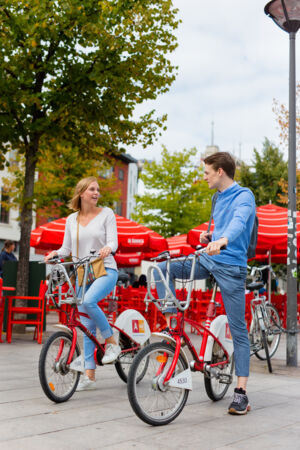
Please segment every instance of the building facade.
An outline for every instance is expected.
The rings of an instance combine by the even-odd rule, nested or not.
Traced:
[[[8,175],[7,169],[2,170],[4,171],[0,171],[0,250],[2,249],[5,240],[12,240],[16,242],[16,252],[17,250],[17,246],[20,239],[20,229],[18,219],[19,213],[18,209],[12,208],[8,208],[4,205],[9,202],[9,193],[6,187],[5,179]]]

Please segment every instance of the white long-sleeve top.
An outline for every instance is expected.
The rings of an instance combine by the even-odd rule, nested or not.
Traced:
[[[103,207],[100,213],[96,216],[85,226],[79,225],[79,243],[78,254],[77,251],[77,222],[78,212],[72,213],[67,219],[63,243],[61,248],[57,250],[58,256],[68,256],[71,254],[80,258],[82,258],[89,255],[91,249],[97,250],[96,251],[95,255],[97,255],[100,249],[108,245],[114,253],[118,249],[118,243],[116,221],[115,215],[111,209],[107,207]],[[117,270],[117,266],[114,258],[112,254],[111,254],[103,260],[105,267]]]

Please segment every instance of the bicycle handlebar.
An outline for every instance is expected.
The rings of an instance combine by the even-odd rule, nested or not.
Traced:
[[[78,259],[78,261],[61,261],[67,256],[61,256],[55,255],[54,257],[47,261],[40,262],[42,265],[42,263],[49,264],[54,264],[58,263],[64,265],[79,265],[83,264],[87,261],[89,261],[93,258],[96,258],[97,256],[98,255],[91,254],[82,258]]]
[[[163,274],[160,268],[157,264],[153,264],[148,268],[147,277],[148,281],[152,279],[152,273],[156,270],[159,274],[161,283],[163,282],[166,294],[165,299],[158,299],[154,298],[151,292],[151,280],[147,286],[147,294],[145,300],[147,304],[150,302],[156,303],[157,307],[162,311],[166,310],[168,307],[173,306],[177,307],[180,311],[184,311],[189,308],[191,297],[191,284],[189,287],[187,296],[185,300],[178,300],[171,291],[168,283],[169,279],[167,273],[167,279]],[[167,259],[167,266],[172,262],[192,260],[192,264],[190,276],[190,280],[192,281],[194,276],[195,264],[197,256],[201,254],[206,252],[206,247],[197,247],[196,251],[192,254],[187,256],[172,258],[172,261],[171,260],[169,252],[164,252],[159,255],[155,258],[152,259],[156,261],[163,259]],[[168,268],[167,271],[168,274]]]
[[[247,266],[248,270],[250,270],[250,276],[253,277],[258,273],[259,273],[261,277],[261,275],[264,270],[268,269],[273,277],[275,277],[276,276],[273,270],[271,265],[265,265],[263,266]]]

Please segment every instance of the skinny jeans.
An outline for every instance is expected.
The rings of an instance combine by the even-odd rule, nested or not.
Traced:
[[[245,283],[247,272],[246,267],[229,265],[217,262],[207,255],[203,254],[196,262],[194,279],[207,279],[212,273],[221,291],[223,301],[226,312],[231,333],[233,339],[235,366],[235,372],[237,376],[244,377],[249,377],[250,353],[250,348],[247,329],[245,319]],[[175,296],[174,279],[189,279],[192,262],[190,259],[185,261],[175,261],[170,263],[170,278],[169,285],[171,290]],[[156,281],[156,285],[158,297],[162,299],[165,297],[165,289],[160,279],[158,271],[154,271],[154,277]],[[159,266],[165,277],[166,273],[166,262],[161,262]],[[176,313],[177,308],[168,308],[166,312],[171,313]]]
[[[96,338],[96,328],[98,327],[103,338],[106,339],[113,335],[112,329],[105,315],[102,310],[98,305],[98,302],[106,297],[115,287],[118,277],[118,273],[115,269],[105,268],[107,273],[108,274],[97,279],[88,286],[86,288],[84,300],[83,304],[78,306],[78,311],[88,314],[89,318],[81,316],[81,322]],[[92,340],[90,340],[88,336],[84,335],[84,347],[85,369],[96,369],[96,364],[94,358],[95,345]],[[80,295],[82,288],[77,286],[77,295]]]

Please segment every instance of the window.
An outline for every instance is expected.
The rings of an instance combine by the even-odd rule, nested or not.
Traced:
[[[121,215],[122,215],[122,202],[117,202],[115,205],[115,210],[116,214]]]
[[[118,174],[119,181],[120,180],[124,180],[124,170],[123,169],[119,169]]]
[[[0,213],[0,223],[3,223],[8,224],[9,222],[9,211],[8,207],[5,204],[9,203],[9,197],[8,193],[3,189],[5,188],[1,188],[1,194]],[[4,205],[2,204],[5,203]]]
[[[103,169],[103,168],[97,172],[100,177],[105,179],[110,178],[113,172],[113,168],[111,167],[109,168]]]

